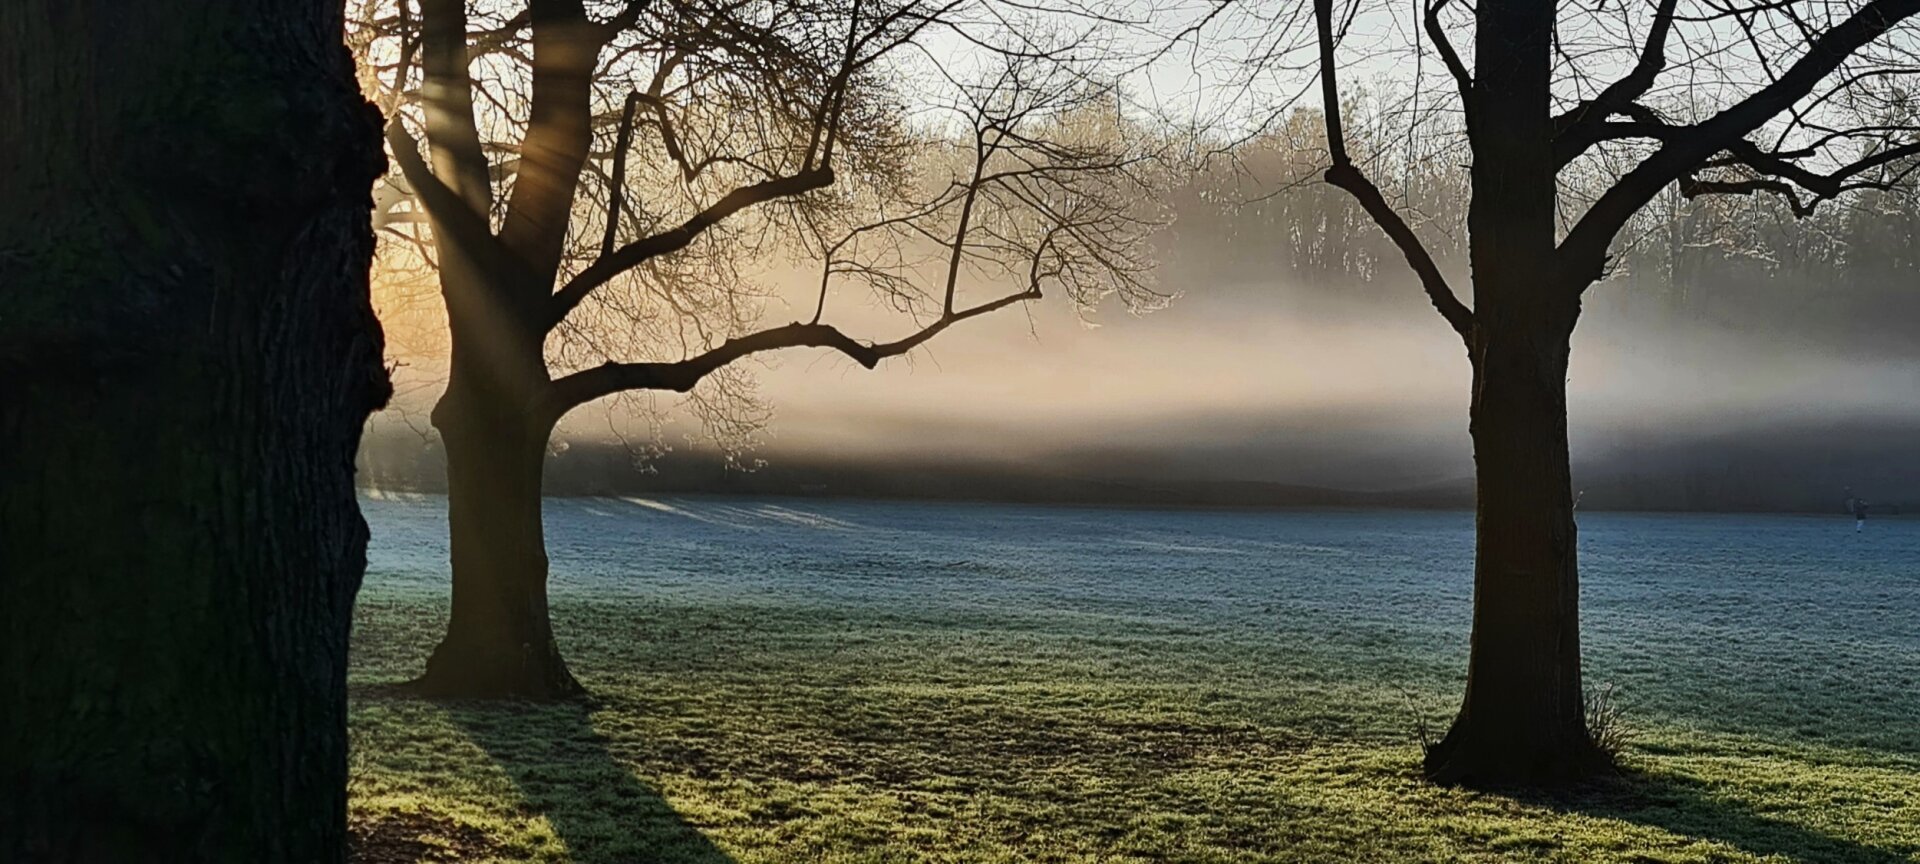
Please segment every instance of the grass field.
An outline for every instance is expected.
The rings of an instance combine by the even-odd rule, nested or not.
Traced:
[[[417,702],[383,686],[416,673],[444,621],[446,591],[438,501],[367,501],[376,547],[358,613],[353,674],[351,807],[359,861],[751,862],[770,861],[1217,861],[1920,862],[1920,567],[1920,525],[1880,521],[1863,540],[1836,519],[1587,515],[1582,519],[1589,678],[1619,684],[1630,734],[1625,781],[1570,796],[1521,798],[1436,789],[1417,780],[1418,728],[1443,724],[1463,683],[1470,518],[1459,514],[1181,514],[953,505],[695,501],[549,502],[556,620],[565,653],[596,698],[591,704],[551,706]]]

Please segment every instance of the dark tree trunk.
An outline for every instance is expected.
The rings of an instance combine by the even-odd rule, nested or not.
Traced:
[[[1605,770],[1609,761],[1592,743],[1585,727],[1578,633],[1578,587],[1569,462],[1566,399],[1569,341],[1579,313],[1579,289],[1561,269],[1555,238],[1556,194],[1549,84],[1554,4],[1527,0],[1482,0],[1475,18],[1480,61],[1470,96],[1473,196],[1468,217],[1476,308],[1468,349],[1474,372],[1471,420],[1476,466],[1476,553],[1473,626],[1467,692],[1451,731],[1426,755],[1426,773],[1438,782],[1488,786],[1561,782]]]
[[[447,633],[430,658],[420,688],[430,695],[469,698],[565,699],[584,692],[568,670],[554,640],[547,601],[548,560],[545,552],[541,508],[541,475],[546,433],[527,429],[527,420],[460,406],[451,399],[436,409],[435,420],[447,447],[453,598]]]
[[[548,561],[543,538],[541,481],[551,422],[535,415],[532,396],[545,381],[536,339],[513,327],[486,331],[493,339],[480,339],[464,326],[467,316],[456,313],[454,335],[455,362],[447,393],[433,411],[433,421],[446,444],[453,602],[447,633],[430,658],[418,688],[428,695],[465,698],[566,699],[585,692],[570,673],[554,641],[547,600]],[[449,283],[478,288],[482,283],[461,281]],[[457,270],[446,275],[458,281]]]
[[[1476,551],[1473,628],[1467,687],[1463,706],[1448,734],[1429,751],[1424,768],[1436,782],[1488,787],[1558,783],[1607,771],[1610,759],[1592,744],[1585,722],[1579,645],[1577,555],[1570,482],[1565,382],[1574,309],[1532,309],[1508,327],[1484,322],[1476,341],[1471,430],[1476,460]]]
[[[387,396],[379,332],[368,301],[370,186],[381,170],[378,116],[356,90],[337,0],[237,3],[13,0],[0,9],[0,295],[0,699],[0,861],[340,862],[345,858],[346,666],[351,607],[364,569],[365,528],[354,501],[351,466],[363,421]]]
[[[558,417],[546,397],[552,389],[543,351],[554,310],[552,292],[581,171],[591,144],[592,77],[606,29],[591,22],[580,0],[536,0],[531,5],[531,105],[519,163],[499,233],[492,234],[487,167],[473,117],[464,4],[459,0],[424,0],[422,67],[430,94],[426,115],[432,170],[411,156],[416,144],[400,135],[401,167],[425,194],[445,184],[455,196],[421,195],[432,222],[452,340],[452,367],[447,391],[433,412],[447,452],[453,593],[449,630],[430,658],[417,688],[430,695],[469,698],[565,699],[584,693],[567,668],[553,637],[547,602],[547,568],[541,512],[541,477],[548,438]]]

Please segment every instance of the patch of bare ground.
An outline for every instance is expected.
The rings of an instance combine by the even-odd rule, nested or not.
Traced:
[[[447,817],[427,812],[391,812],[368,818],[354,818],[349,821],[349,864],[436,864],[440,862],[462,862],[490,856],[500,849],[486,833],[475,827],[461,824]]]

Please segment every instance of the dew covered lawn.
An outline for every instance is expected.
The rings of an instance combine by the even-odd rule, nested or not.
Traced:
[[[590,706],[423,703],[381,687],[417,673],[445,618],[447,590],[442,500],[384,497],[363,502],[375,537],[354,636],[352,813],[361,861],[742,862],[783,861],[1215,861],[1920,862],[1920,520],[1874,519],[1858,537],[1845,517],[1582,514],[1583,616],[1589,682],[1618,686],[1631,734],[1628,783],[1572,797],[1522,799],[1436,789],[1418,782],[1416,729],[1444,725],[1464,680],[1472,517],[1462,513],[1249,513],[717,498],[549,500],[555,626],[575,672],[598,696]]]

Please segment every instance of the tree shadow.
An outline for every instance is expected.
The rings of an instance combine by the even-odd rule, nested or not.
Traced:
[[[611,751],[608,739],[593,728],[588,705],[578,703],[442,702],[446,715],[514,781],[526,808],[544,815],[575,863],[586,864],[733,864],[733,860],[683,818],[657,792],[640,781]]]
[[[1901,849],[1873,846],[1758,812],[1746,803],[1715,794],[1712,787],[1692,777],[1630,773],[1574,791],[1556,793],[1536,792],[1515,794],[1516,799],[1564,812],[1625,821],[1662,830],[1696,840],[1724,844],[1760,858],[1778,858],[1808,864],[1913,864],[1920,847]]]

